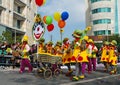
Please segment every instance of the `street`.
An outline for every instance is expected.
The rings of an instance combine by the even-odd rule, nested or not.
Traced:
[[[40,76],[37,75],[36,70],[35,68],[34,71],[32,73],[28,73],[27,70],[25,73],[21,74],[19,74],[19,68],[11,69],[13,68],[9,69],[11,68],[4,69],[0,69],[0,85],[48,85],[46,84],[53,85],[88,85],[89,82],[89,85],[119,85],[120,83],[120,67],[118,67],[118,71],[117,74],[111,75],[102,71],[103,67],[104,66],[100,65],[97,67],[97,71],[96,72],[92,72],[91,74],[86,73],[85,77],[86,75],[85,79],[82,79],[78,81],[74,81],[70,80],[70,77],[67,77],[63,74],[62,74],[58,77],[57,78],[53,76],[51,79],[44,79],[42,75]],[[64,71],[66,71],[66,68],[61,69]]]

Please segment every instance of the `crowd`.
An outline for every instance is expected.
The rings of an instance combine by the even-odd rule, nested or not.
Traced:
[[[85,35],[83,36],[82,33],[83,32],[79,30],[75,30],[73,34],[72,35],[74,39],[71,43],[69,39],[70,38],[64,38],[62,42],[61,41],[57,41],[54,45],[52,41],[45,43],[45,39],[43,38],[40,39],[38,47],[38,54],[47,53],[51,55],[56,55],[62,57],[62,64],[67,66],[68,67],[68,71],[66,74],[66,75],[70,75],[73,73],[73,69],[71,68],[71,64],[74,64],[76,68],[75,73],[74,77],[73,75],[73,80],[78,80],[81,78],[85,78],[86,68],[89,74],[90,73],[93,71],[96,71],[96,65],[98,56],[96,55],[99,54],[100,56],[100,62],[104,64],[105,69],[103,70],[108,72],[111,74],[115,74],[117,70],[117,57],[118,53],[116,48],[117,42],[114,40],[113,40],[110,42],[104,41],[103,44],[99,50],[96,45],[95,46],[94,41],[87,36]],[[15,60],[21,58],[20,62],[19,60],[20,66],[20,71],[18,72],[22,73],[24,72],[26,65],[29,69],[29,72],[31,72],[33,68],[32,67],[31,62],[30,64],[30,59],[29,55],[31,55],[37,52],[37,45],[33,44],[35,45],[29,46],[28,43],[28,38],[26,35],[23,39],[21,45],[20,43],[12,44],[10,45],[5,42],[4,43],[0,45],[0,55],[4,54],[13,55],[13,57],[11,60],[13,61],[13,65],[15,62]],[[40,65],[42,70],[44,67],[41,62]],[[54,63],[53,65],[54,69],[56,66]],[[13,67],[14,68],[16,66],[13,66]]]

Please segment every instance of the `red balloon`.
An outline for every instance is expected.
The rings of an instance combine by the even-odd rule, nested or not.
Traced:
[[[62,20],[59,20],[58,22],[58,26],[61,28],[63,28],[66,24],[66,22]]]
[[[35,1],[38,6],[42,6],[43,2],[43,0],[35,0]]]
[[[43,20],[46,25],[46,17],[48,16],[44,16],[43,19]]]
[[[51,24],[47,26],[47,29],[49,32],[53,30],[54,29],[54,25],[52,24]]]

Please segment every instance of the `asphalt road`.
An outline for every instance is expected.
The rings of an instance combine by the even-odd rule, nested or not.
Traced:
[[[48,85],[46,84],[51,85],[89,85],[87,84],[92,85],[120,85],[120,67],[118,67],[118,71],[117,74],[111,75],[108,73],[103,72],[102,68],[103,70],[103,67],[102,66],[98,66],[97,70],[98,69],[96,72],[92,72],[91,74],[86,73],[85,77],[86,75],[85,79],[82,79],[78,81],[74,81],[70,80],[70,77],[67,77],[63,74],[58,77],[54,77],[54,76],[50,79],[48,80],[44,79],[42,75],[40,76],[38,76],[35,69],[34,70],[32,73],[28,73],[27,70],[25,73],[21,74],[19,74],[18,70],[19,70],[18,68],[14,69],[15,70],[9,68],[7,69],[0,69],[0,85]],[[65,72],[66,70],[65,68],[61,69]]]

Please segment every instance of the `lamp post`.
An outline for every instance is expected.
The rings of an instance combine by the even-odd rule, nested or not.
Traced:
[[[14,43],[16,43],[16,28],[15,31],[15,38]]]
[[[107,25],[107,41],[109,41],[108,36],[108,22]]]

